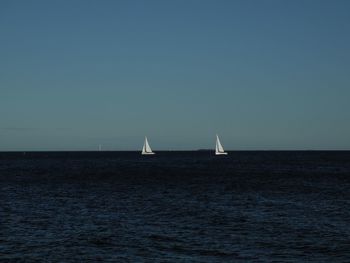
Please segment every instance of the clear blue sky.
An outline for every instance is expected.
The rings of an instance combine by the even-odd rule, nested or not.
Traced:
[[[225,148],[234,150],[269,149],[350,149],[350,1],[303,1],[259,1],[179,1],[10,1],[2,0],[0,4],[0,150],[82,150],[97,149],[99,143],[107,150],[136,150],[141,148],[144,134],[148,136],[153,149],[184,149],[213,148],[216,132],[220,135]]]

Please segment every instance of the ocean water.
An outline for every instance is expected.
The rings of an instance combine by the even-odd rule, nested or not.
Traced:
[[[64,152],[0,153],[0,262],[6,262],[186,262],[350,262],[350,152],[292,151],[229,152],[228,156],[214,156],[212,152],[160,152],[153,156],[142,156],[137,152]]]

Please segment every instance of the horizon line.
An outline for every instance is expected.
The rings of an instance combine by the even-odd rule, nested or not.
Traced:
[[[36,152],[141,152],[141,150],[101,150],[103,151],[95,150],[0,150],[0,153],[15,153]],[[350,151],[350,149],[248,149],[226,150],[225,148],[225,151],[230,152],[237,152],[256,151]],[[154,150],[154,152],[209,152],[214,151],[215,153],[215,149],[202,149],[184,150],[178,149],[176,150]]]

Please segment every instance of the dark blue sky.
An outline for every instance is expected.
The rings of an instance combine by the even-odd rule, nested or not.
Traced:
[[[0,150],[80,150],[97,149],[100,143],[107,150],[141,149],[143,136],[147,134],[154,149],[193,149],[214,147],[215,133],[219,133],[226,149],[350,149],[350,1],[248,1],[76,1],[0,1]]]

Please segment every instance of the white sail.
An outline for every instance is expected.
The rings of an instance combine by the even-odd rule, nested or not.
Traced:
[[[147,137],[145,137],[145,141],[142,149],[142,154],[145,155],[149,155],[154,154],[154,153],[151,148],[148,142]]]
[[[216,137],[216,141],[215,154],[218,155],[227,155],[227,152],[225,152],[218,136],[217,134]]]
[[[145,139],[145,148],[146,152],[152,152],[152,150],[148,142],[147,137]]]

